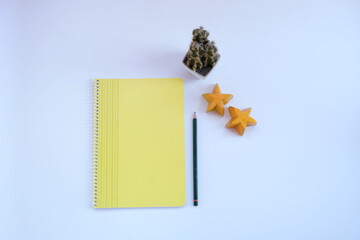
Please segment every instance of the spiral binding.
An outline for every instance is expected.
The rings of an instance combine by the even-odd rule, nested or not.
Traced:
[[[94,152],[93,173],[93,195],[92,204],[95,209],[97,206],[97,196],[98,176],[97,178],[98,170],[98,145],[99,115],[99,93],[100,87],[99,80],[95,80],[94,105],[95,109],[94,110]]]

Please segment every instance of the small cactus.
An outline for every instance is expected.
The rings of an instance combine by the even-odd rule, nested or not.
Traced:
[[[201,27],[197,29],[194,29],[192,35],[193,33],[193,41],[195,41],[199,43],[203,43],[207,41],[208,41],[207,38],[209,36],[209,32],[205,30],[204,29],[201,25]]]
[[[190,46],[190,48],[187,55],[187,66],[188,66],[193,70],[194,70],[202,68],[203,65],[200,56],[200,47],[199,43],[193,41]]]
[[[219,55],[217,52],[217,47],[216,49],[215,43],[213,40],[212,42],[208,44],[205,46],[204,55],[204,66],[208,66],[212,67],[215,66],[216,63],[218,59]]]
[[[214,67],[220,56],[217,52],[217,49],[214,41],[210,42],[207,38],[209,36],[209,32],[202,27],[194,29],[192,34],[193,34],[192,42],[191,42],[189,50],[186,57],[187,57],[186,65],[190,68],[195,71],[207,66]]]

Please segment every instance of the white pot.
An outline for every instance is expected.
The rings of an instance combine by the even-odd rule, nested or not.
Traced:
[[[208,72],[206,76],[204,76],[193,70],[187,66],[184,62],[185,58],[186,60],[186,54],[182,62],[186,69],[192,74],[198,78],[205,80],[205,79],[211,72],[216,65],[211,68],[209,72]],[[220,57],[220,54],[219,57],[217,61],[219,61]]]

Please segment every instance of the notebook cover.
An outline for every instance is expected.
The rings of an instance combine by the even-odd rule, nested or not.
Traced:
[[[160,78],[156,79],[95,79],[94,161],[93,208],[154,207],[164,207],[181,206],[185,204],[185,150],[184,127],[184,103],[183,82],[182,78]]]

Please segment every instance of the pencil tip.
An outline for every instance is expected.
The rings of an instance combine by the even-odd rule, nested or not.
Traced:
[[[196,118],[197,118],[196,113],[195,111],[193,117]]]

